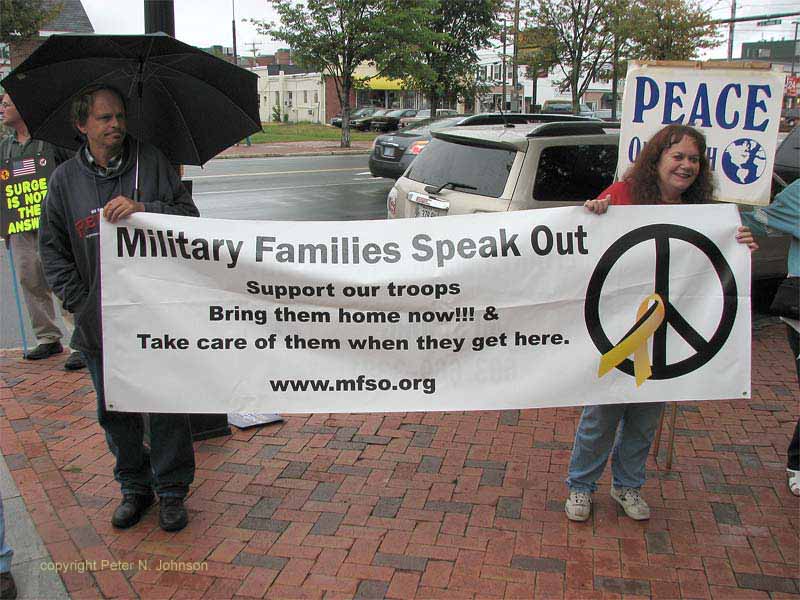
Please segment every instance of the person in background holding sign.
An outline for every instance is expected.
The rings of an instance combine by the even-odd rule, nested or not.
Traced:
[[[585,406],[576,433],[566,482],[569,488],[569,495],[564,507],[567,517],[574,521],[586,521],[591,513],[591,496],[611,454],[613,479],[611,495],[632,519],[645,520],[650,518],[650,509],[639,493],[645,481],[645,464],[665,404],[659,402]],[[708,202],[714,197],[704,135],[693,128],[680,125],[669,125],[655,134],[645,146],[634,164],[622,180],[613,184],[599,195],[598,199],[586,201],[585,207],[596,214],[604,214],[610,205],[659,204],[694,204]],[[752,251],[757,248],[749,228],[740,227],[736,235],[737,241],[748,245]]]
[[[24,356],[29,360],[38,360],[47,358],[63,351],[61,340],[62,334],[55,322],[55,312],[53,299],[45,278],[38,250],[38,231],[34,229],[13,232],[3,231],[6,242],[12,250],[33,329],[38,345]],[[9,164],[4,177],[14,176],[14,171],[21,175],[36,173],[36,161],[43,159],[56,165],[70,157],[69,153],[43,141],[32,140],[27,127],[10,96],[6,93],[0,102],[3,123],[14,131],[0,141],[0,165]],[[72,352],[63,366],[68,370],[82,369],[85,365],[80,352]],[[68,329],[72,330],[72,317],[64,311],[63,317]],[[4,202],[8,200],[5,192],[2,196]],[[28,221],[39,221],[37,217]],[[5,191],[5,185],[0,181]]]
[[[99,228],[101,216],[113,224],[135,213],[144,211],[198,217],[199,212],[176,172],[158,149],[127,137],[126,109],[122,95],[110,86],[96,85],[79,92],[72,104],[72,122],[86,140],[73,158],[60,166],[52,176],[40,236],[40,249],[47,279],[65,306],[76,313],[75,343],[84,353],[97,394],[99,422],[105,431],[108,444],[116,459],[114,474],[121,487],[123,498],[112,517],[112,526],[126,528],[135,525],[154,500],[153,490],[158,494],[160,502],[159,524],[165,531],[178,531],[186,525],[188,517],[183,501],[194,478],[195,464],[189,417],[184,414],[150,414],[150,455],[143,445],[143,415],[107,410],[104,395],[100,292]],[[130,376],[147,377],[145,373]],[[134,191],[138,184],[138,199]]]
[[[741,213],[742,221],[750,227],[756,235],[778,235],[787,234],[792,237],[788,257],[788,275],[778,292],[772,306],[773,312],[777,312],[786,323],[789,343],[795,362],[798,379],[800,382],[800,320],[798,320],[798,305],[800,301],[798,282],[800,278],[800,179],[793,182],[774,198],[770,205],[756,208],[750,212]],[[797,421],[787,453],[787,483],[792,495],[800,496],[800,420]]]

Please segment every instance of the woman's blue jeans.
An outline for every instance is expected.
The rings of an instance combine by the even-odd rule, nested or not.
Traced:
[[[97,394],[97,411],[99,421],[105,432],[108,445],[117,460],[114,469],[115,479],[120,483],[122,494],[133,494],[148,495],[154,490],[161,497],[185,497],[194,478],[195,464],[190,422],[187,414],[150,413],[150,453],[144,446],[144,424],[142,414],[109,411],[105,409],[102,355],[83,353]]]
[[[597,489],[596,483],[601,477],[610,453],[612,453],[612,467],[613,483],[615,487],[641,488],[646,479],[646,461],[665,403],[634,403],[624,404],[585,406],[576,434],[566,482],[570,490],[592,493]]]

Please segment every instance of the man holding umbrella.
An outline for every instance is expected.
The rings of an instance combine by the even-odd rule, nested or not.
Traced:
[[[189,418],[182,414],[150,414],[150,454],[143,445],[143,416],[138,413],[123,413],[105,410],[101,323],[100,312],[99,225],[101,217],[113,223],[141,211],[191,216],[198,216],[198,211],[175,170],[160,151],[127,135],[127,118],[125,102],[121,93],[107,84],[89,86],[77,94],[72,102],[72,122],[85,141],[74,157],[62,164],[51,177],[47,203],[41,224],[40,250],[47,280],[66,308],[75,313],[75,334],[72,345],[83,352],[97,393],[99,422],[105,431],[108,444],[116,459],[114,473],[121,486],[123,498],[112,517],[112,524],[120,529],[135,525],[154,500],[154,490],[160,500],[159,524],[163,530],[178,531],[186,525],[188,517],[183,501],[194,478],[195,463]]]

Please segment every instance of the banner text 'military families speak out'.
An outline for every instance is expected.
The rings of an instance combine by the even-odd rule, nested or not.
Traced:
[[[358,264],[397,263],[403,258],[398,242],[365,243],[357,236],[335,236],[325,243],[298,243],[278,242],[276,236],[257,236],[255,240],[255,262],[264,262],[270,255],[277,263],[324,264]],[[244,245],[244,241],[220,238],[189,237],[182,231],[151,229],[118,227],[117,232],[117,257],[159,258],[166,257],[203,261],[225,262],[228,268],[235,268]],[[520,257],[518,234],[508,235],[506,229],[501,227],[495,233],[477,238],[463,237],[457,240],[435,239],[423,232],[411,238],[412,253],[410,257],[419,262],[435,261],[439,268],[457,257],[464,259],[506,257]],[[554,232],[546,226],[538,225],[531,231],[530,246],[537,255],[544,256],[556,251],[558,255],[587,254],[586,240],[587,232],[579,225],[575,231]]]

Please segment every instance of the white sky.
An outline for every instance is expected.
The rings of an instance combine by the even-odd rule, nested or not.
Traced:
[[[174,0],[175,36],[182,41],[198,47],[208,47],[214,45],[232,47],[232,20],[235,12],[237,47],[237,54],[242,55],[252,55],[250,43],[261,44],[255,50],[260,54],[270,54],[286,44],[274,42],[264,36],[258,35],[254,27],[248,22],[250,18],[269,21],[277,18],[267,0]],[[144,32],[144,0],[82,0],[83,6],[97,34],[136,34]]]
[[[250,43],[260,44],[256,52],[267,54],[284,45],[257,34],[254,27],[241,19],[273,20],[276,16],[267,0],[174,0],[176,38],[196,46],[207,47],[213,45],[232,46],[232,13],[235,9],[237,38],[237,52],[241,55],[252,55]],[[144,0],[82,0],[85,9],[97,33],[119,34],[126,33],[142,33],[144,29]],[[755,22],[736,23],[734,38],[734,58],[741,55],[741,42],[775,39],[794,39],[794,21],[800,21],[800,17],[782,18],[782,24],[765,27],[757,27]],[[798,0],[737,0],[736,17],[799,11],[800,7]],[[704,6],[712,7],[713,18],[728,18],[731,11],[731,0],[702,0]],[[706,58],[725,58],[727,51],[727,25],[721,28],[723,44],[708,54]]]

